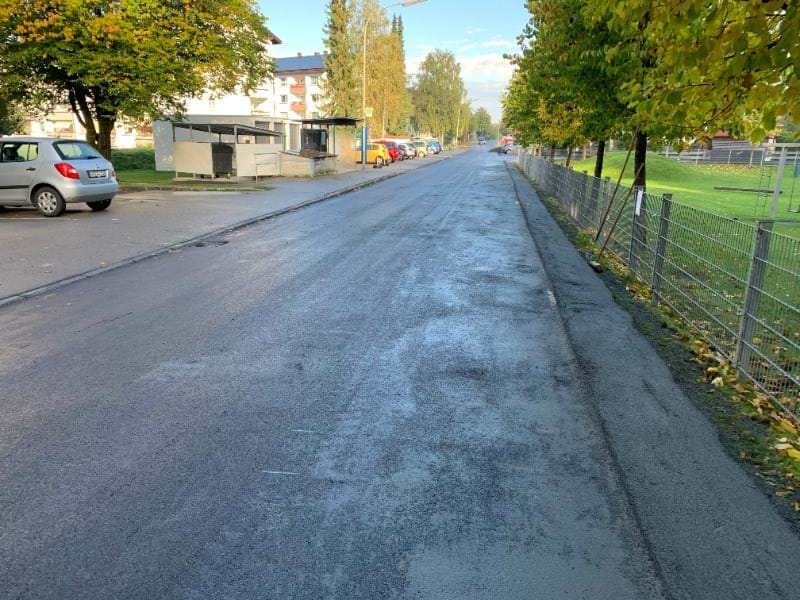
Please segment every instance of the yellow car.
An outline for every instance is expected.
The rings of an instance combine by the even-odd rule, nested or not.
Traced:
[[[367,163],[376,165],[377,167],[381,167],[390,163],[391,159],[386,146],[379,144],[374,144],[370,143],[367,148]],[[353,156],[356,163],[361,163],[362,155],[361,148],[354,150]]]

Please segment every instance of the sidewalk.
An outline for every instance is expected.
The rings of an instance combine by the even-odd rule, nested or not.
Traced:
[[[154,191],[118,194],[108,212],[94,214],[84,205],[70,205],[61,218],[47,219],[31,209],[8,209],[0,214],[0,304],[31,291],[38,293],[43,287],[90,272],[112,268],[124,262],[132,262],[204,235],[312,202],[327,196],[344,193],[353,188],[377,182],[451,158],[456,152],[426,159],[400,162],[382,169],[371,168],[311,179],[294,179],[278,178],[271,182],[273,189],[256,192],[178,192]]]

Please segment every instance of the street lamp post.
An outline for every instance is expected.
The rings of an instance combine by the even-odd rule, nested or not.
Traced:
[[[364,18],[362,62],[362,121],[361,144],[362,148],[361,155],[362,170],[366,170],[368,151],[368,145],[369,131],[367,125],[366,95],[367,81],[366,71],[367,55],[367,36],[369,21],[368,16],[365,12]],[[402,7],[406,7],[427,1],[428,0],[405,0],[388,6],[384,8]]]

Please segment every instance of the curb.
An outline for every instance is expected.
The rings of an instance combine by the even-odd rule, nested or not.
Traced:
[[[409,173],[413,173],[438,163],[447,158],[453,158],[449,156],[433,162],[428,162],[412,170],[393,173],[336,190],[301,203],[243,220],[182,241],[163,246],[155,250],[148,251],[106,266],[92,269],[73,275],[18,293],[0,299],[0,308],[50,292],[65,286],[150,259],[177,250],[190,246],[198,242],[213,238],[225,233],[236,231],[304,208],[366,188]]]

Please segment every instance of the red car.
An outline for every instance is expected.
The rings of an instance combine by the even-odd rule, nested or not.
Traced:
[[[398,146],[395,142],[384,140],[380,140],[375,142],[376,143],[385,146],[393,162],[404,159],[405,157],[403,152],[401,152]]]

